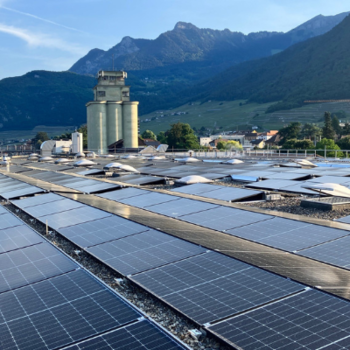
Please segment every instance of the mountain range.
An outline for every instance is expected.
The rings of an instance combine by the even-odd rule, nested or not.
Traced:
[[[140,101],[140,115],[160,108],[175,107],[187,101],[211,99],[224,100],[242,98],[258,102],[283,101],[273,108],[283,108],[298,105],[303,98],[325,98],[329,96],[346,96],[346,87],[348,36],[350,29],[349,17],[344,20],[348,13],[344,13],[336,16],[318,16],[287,33],[267,32],[252,33],[247,35],[227,30],[200,29],[190,23],[178,22],[174,29],[162,34],[155,40],[125,38],[118,44],[106,52],[95,48],[73,65],[69,72],[56,72],[34,71],[19,77],[0,80],[0,130],[33,128],[37,125],[78,125],[86,121],[85,103],[92,99],[92,88],[96,82],[94,76],[99,69],[111,69],[113,54],[115,59],[115,69],[127,69],[129,77],[127,83],[132,86],[132,99]]]

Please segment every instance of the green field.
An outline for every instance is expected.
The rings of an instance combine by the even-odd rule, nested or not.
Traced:
[[[0,141],[7,142],[5,141],[12,140],[20,140],[25,139],[25,140],[29,139],[34,138],[37,132],[42,131],[47,132],[50,138],[57,135],[61,135],[63,133],[70,132],[68,131],[73,132],[75,127],[71,126],[56,126],[58,127],[46,126],[40,125],[31,130],[16,130],[0,131]]]
[[[254,103],[246,104],[244,100],[238,100],[236,101],[215,101],[203,103],[196,102],[191,104],[187,104],[177,108],[169,110],[161,110],[145,115],[140,116],[140,133],[147,129],[157,133],[168,130],[171,124],[179,122],[185,122],[198,129],[203,126],[213,131],[217,130],[229,131],[249,129],[253,126],[258,126],[259,130],[278,129],[289,123],[294,121],[316,123],[322,123],[324,112],[328,111],[336,113],[343,110],[348,119],[350,119],[350,103],[334,103],[312,104],[306,105],[300,108],[284,111],[276,112],[269,114],[265,114],[266,109],[273,103],[261,104]],[[171,115],[180,112],[184,112],[187,114],[179,115]],[[153,120],[145,122],[145,118]]]

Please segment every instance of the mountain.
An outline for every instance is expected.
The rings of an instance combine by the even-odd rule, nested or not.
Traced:
[[[269,32],[252,33],[245,35],[239,32],[232,32],[227,29],[223,30],[201,29],[190,23],[178,22],[173,30],[163,33],[155,40],[135,39],[128,37],[124,37],[121,42],[107,51],[93,49],[71,67],[70,71],[80,74],[88,74],[95,75],[99,69],[112,69],[112,57],[114,57],[114,64],[117,69],[122,69],[133,73],[138,77],[146,77],[151,78],[160,75],[164,78],[172,74],[170,67],[175,69],[182,79],[189,80],[202,79],[219,72],[235,64],[242,62],[272,55],[285,49],[293,44],[327,32],[344,19],[347,13],[343,13],[335,16],[318,16],[287,33]],[[188,64],[196,62],[200,64]]]
[[[281,101],[268,109],[269,113],[276,110],[293,108],[303,105],[304,100],[350,99],[350,59],[349,55],[350,49],[350,16],[347,16],[343,21],[327,33],[304,42],[297,44],[274,56],[244,63],[233,67],[193,87],[186,93],[187,99],[199,99],[203,100],[212,99],[220,101],[224,100],[247,99],[252,102],[264,103],[276,101]]]
[[[319,15],[304,23],[287,33],[291,38],[293,44],[299,42],[303,41],[310,38],[324,34],[329,31],[337,25],[344,20],[344,19],[350,12],[345,12],[340,14],[332,16],[327,16]]]
[[[318,35],[332,27],[347,14],[331,17],[318,16],[288,33],[275,33],[263,32],[246,35],[225,30],[200,29],[188,23],[179,22],[172,31],[162,34],[155,40],[125,38],[108,53],[98,49],[93,50],[73,66],[79,73],[90,72],[94,74],[101,68],[108,69],[113,51],[116,61],[116,68],[130,68],[127,83],[132,86],[131,99],[140,101],[140,115],[162,108],[175,107],[190,101],[212,99],[221,100],[234,100],[240,98],[258,102],[268,102],[283,101],[276,106],[271,106],[270,110],[299,106],[304,99],[333,98],[349,98],[350,85],[348,81],[350,62],[348,56],[350,42],[348,38],[350,32],[349,17],[327,34],[302,42],[272,56],[270,55],[297,41],[304,40],[311,36]],[[0,130],[21,129],[31,129],[37,125],[59,126],[78,125],[86,122],[86,103],[93,98],[92,89],[95,84],[93,77],[72,72],[57,72],[33,71],[22,76],[0,80]],[[270,56],[261,59],[240,63],[239,62],[263,56]]]
[[[37,125],[55,126],[78,125],[86,123],[86,109],[85,105],[88,101],[93,99],[93,94],[92,89],[96,82],[95,79],[89,76],[84,76],[69,72],[59,72],[33,71],[22,76],[3,79],[0,82],[0,130],[31,129]]]

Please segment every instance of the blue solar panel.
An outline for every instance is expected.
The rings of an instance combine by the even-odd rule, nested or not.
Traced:
[[[350,339],[350,303],[318,291],[311,290],[282,300],[221,322],[208,328],[212,332],[222,338],[227,342],[246,350],[253,350],[308,349],[342,349],[337,344],[347,344],[349,349]]]
[[[95,280],[82,270],[70,273],[12,291],[0,294],[0,349],[56,349],[124,325],[137,320],[141,315],[125,302]]]

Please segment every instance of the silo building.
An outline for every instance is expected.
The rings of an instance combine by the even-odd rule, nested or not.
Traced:
[[[94,101],[87,102],[88,150],[102,154],[108,152],[108,146],[122,139],[125,148],[138,148],[138,106],[139,102],[134,101],[130,101],[130,86],[125,85],[125,80],[127,77],[127,73],[123,71],[99,71],[98,76],[98,82],[94,89]]]

